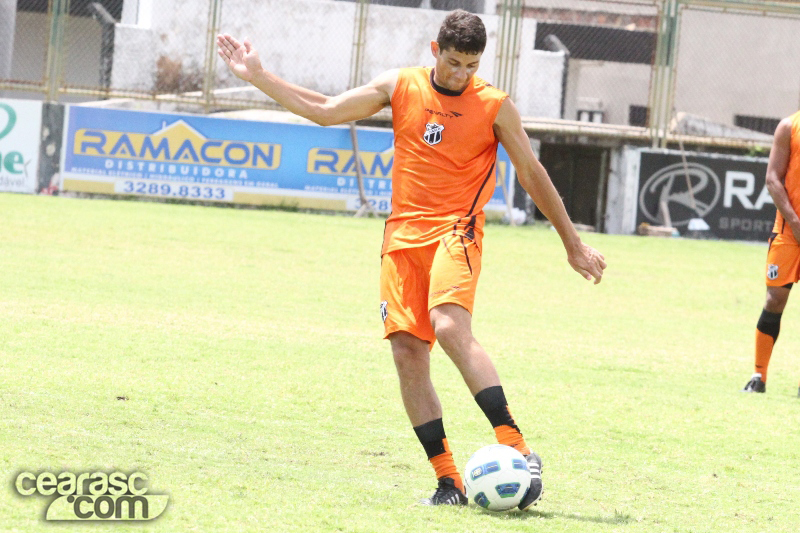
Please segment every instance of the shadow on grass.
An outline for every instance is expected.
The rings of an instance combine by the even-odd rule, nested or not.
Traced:
[[[628,514],[615,511],[613,516],[585,516],[571,513],[539,511],[500,513],[492,513],[479,509],[475,509],[478,512],[492,515],[499,519],[510,520],[549,519],[555,519],[559,518],[584,522],[604,524],[613,524],[617,525],[630,523],[635,520]]]
[[[533,511],[526,514],[532,517],[539,517],[547,519],[562,518],[584,522],[588,522],[606,524],[627,524],[634,521],[630,515],[626,513],[620,513],[615,511],[613,516],[583,516],[572,513],[552,512],[543,512]]]

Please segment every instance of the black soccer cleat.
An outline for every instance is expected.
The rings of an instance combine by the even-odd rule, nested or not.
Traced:
[[[532,451],[526,458],[531,478],[530,486],[527,492],[517,507],[523,511],[530,511],[540,500],[543,494],[542,471],[542,462],[540,457]]]
[[[438,486],[432,497],[421,500],[420,503],[424,505],[467,505],[468,501],[467,497],[461,490],[456,487],[453,479],[448,477],[443,477],[438,479]]]
[[[766,384],[761,380],[762,375],[759,373],[754,373],[750,380],[745,386],[742,390],[742,392],[761,393],[766,393]]]

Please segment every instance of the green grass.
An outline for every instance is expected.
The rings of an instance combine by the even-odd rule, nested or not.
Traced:
[[[476,336],[493,356],[518,423],[545,463],[545,498],[532,514],[488,514],[475,508],[427,508],[414,503],[431,492],[436,481],[404,413],[378,310],[379,253],[383,227],[382,220],[152,203],[0,195],[0,421],[0,531],[86,531],[87,524],[43,521],[47,498],[18,496],[12,486],[19,471],[145,471],[152,492],[172,496],[164,516],[146,524],[94,524],[103,531],[448,532],[523,531],[552,532],[670,532],[795,531],[799,528],[800,340],[795,302],[789,304],[771,366],[767,395],[739,394],[752,370],[754,327],[763,304],[765,247],[751,244],[584,234],[585,240],[605,253],[609,266],[603,282],[595,287],[570,270],[556,233],[542,228],[487,226],[474,326]],[[462,468],[473,451],[493,441],[493,433],[453,366],[437,346],[432,367],[456,461]]]

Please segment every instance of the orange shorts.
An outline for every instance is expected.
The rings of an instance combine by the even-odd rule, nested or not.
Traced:
[[[436,306],[447,303],[456,303],[472,313],[477,283],[481,267],[481,251],[474,241],[462,236],[450,234],[427,246],[399,249],[382,255],[380,286],[381,316],[384,322],[385,338],[397,331],[405,331],[433,345],[436,339],[428,312]]]
[[[767,261],[766,278],[766,283],[768,287],[779,287],[796,283],[800,278],[800,246],[792,236],[781,234],[774,234],[770,239]]]

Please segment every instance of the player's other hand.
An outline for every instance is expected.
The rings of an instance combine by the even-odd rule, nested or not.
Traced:
[[[247,82],[251,82],[256,74],[262,70],[261,62],[258,53],[246,37],[242,43],[233,37],[227,34],[219,34],[216,40],[218,48],[218,54],[228,66],[235,76]]]
[[[568,254],[568,260],[573,269],[588,280],[594,279],[594,283],[597,284],[601,281],[606,264],[604,256],[597,250],[581,242],[577,250]]]

